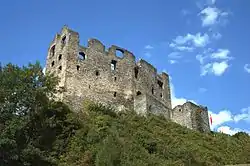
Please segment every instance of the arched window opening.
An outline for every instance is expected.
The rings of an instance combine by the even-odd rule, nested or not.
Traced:
[[[180,112],[183,110],[179,109],[179,113]]]
[[[62,41],[61,41],[64,46],[66,43],[66,37],[65,35],[62,39]]]
[[[138,96],[142,94],[140,91],[137,91],[136,95]]]
[[[62,58],[62,54],[60,54],[58,58],[59,62]]]
[[[124,51],[121,49],[116,49],[116,56],[122,58],[124,55]]]
[[[50,50],[50,55],[53,56],[55,55],[55,45],[53,45]]]
[[[78,57],[78,59],[82,61],[86,59],[86,56],[84,52],[79,52]]]
[[[116,66],[117,62],[116,60],[111,60],[111,69],[112,71],[116,70]]]
[[[100,74],[98,70],[96,70],[95,73],[96,76],[99,76]]]
[[[55,64],[54,60],[53,62],[52,60],[51,66],[53,67]]]
[[[136,80],[138,77],[138,71],[139,73],[138,68],[139,67],[135,67],[134,69],[135,75]]]
[[[118,80],[117,79],[117,77],[114,77],[114,81]]]

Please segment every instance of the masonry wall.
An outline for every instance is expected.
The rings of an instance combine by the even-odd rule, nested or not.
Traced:
[[[134,109],[135,107],[139,109],[143,112],[148,112],[148,105],[153,105],[154,112],[164,112],[166,107],[171,108],[170,90],[169,88],[168,75],[165,73],[158,75],[156,69],[150,64],[143,60],[140,60],[137,64],[133,54],[125,49],[113,45],[106,51],[104,45],[96,39],[90,39],[87,46],[79,46],[79,34],[63,26],[61,33],[56,35],[49,48],[46,64],[46,68],[48,72],[52,72],[60,78],[60,82],[58,88],[61,89],[61,93],[56,95],[57,97],[72,106],[74,110],[80,109],[83,99],[89,99],[94,101],[112,105],[119,109]],[[139,104],[143,102],[136,99],[137,91],[145,95],[145,104]],[[119,51],[123,54],[122,57],[118,57],[115,53]],[[150,99],[152,95],[154,100]]]
[[[156,115],[165,115],[163,116],[167,119],[170,119],[171,109],[166,106],[166,105],[162,103],[163,101],[157,99],[155,96],[151,95],[147,95],[146,97],[147,101],[147,108],[148,112],[152,113]]]
[[[188,128],[193,129],[191,115],[191,111],[188,109],[183,105],[179,105],[177,106],[173,109],[173,110],[171,119],[175,122],[183,126],[186,126]]]
[[[173,109],[172,118],[173,121],[189,128],[192,129],[203,132],[210,132],[210,130],[208,114],[207,108],[199,106],[190,102],[187,102],[182,105],[179,105],[177,106]]]
[[[158,74],[156,69],[150,64],[147,62],[143,60],[139,60],[136,64],[137,76],[135,76],[135,89],[136,93],[139,92],[146,96],[147,100],[147,110],[156,113],[163,113],[167,114],[167,117],[169,117],[168,112],[169,109],[171,109],[171,99],[170,94],[169,79],[167,74],[166,73]]]

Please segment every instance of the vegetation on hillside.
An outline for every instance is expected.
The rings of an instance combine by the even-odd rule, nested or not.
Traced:
[[[172,122],[166,120],[162,117],[151,115],[144,117],[136,115],[133,111],[116,113],[112,109],[86,101],[81,112],[77,113],[72,112],[66,105],[60,102],[56,102],[51,99],[56,91],[55,87],[57,83],[57,79],[52,76],[44,76],[42,69],[38,63],[21,68],[15,65],[9,64],[0,69],[0,166],[13,165],[17,166],[26,165],[47,166],[52,165],[67,166],[65,165],[76,166],[82,165],[112,166],[124,165],[128,166],[179,165],[219,165],[243,163],[250,163],[250,137],[245,133],[241,132],[231,136],[219,133],[212,133],[204,134],[193,131]]]

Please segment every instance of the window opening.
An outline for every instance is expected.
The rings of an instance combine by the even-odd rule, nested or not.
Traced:
[[[66,43],[66,37],[65,35],[62,39],[62,44],[65,45]]]
[[[161,94],[160,92],[160,97],[163,98],[162,92]]]
[[[140,91],[137,91],[136,95],[138,96],[142,94]]]
[[[58,60],[61,60],[62,58],[62,54],[60,54],[58,58]]]
[[[118,80],[117,79],[117,77],[114,77],[114,81]]]
[[[52,57],[53,56],[55,55],[55,46],[54,44],[51,48],[50,52]]]
[[[163,82],[159,80],[157,82],[160,88],[162,89],[163,87]]]
[[[78,59],[83,61],[84,60],[86,59],[86,56],[84,52],[79,52],[78,57]]]
[[[77,71],[79,71],[80,70],[80,66],[78,64],[77,66]]]
[[[56,62],[52,61],[51,66],[53,67],[55,63]]]
[[[118,96],[117,95],[117,92],[114,92],[114,97]]]
[[[124,54],[124,51],[120,49],[116,49],[116,56],[122,58]]]
[[[116,70],[116,67],[117,61],[113,60],[111,62],[111,70]]]
[[[100,75],[100,74],[98,70],[97,69],[95,73],[97,77],[98,76]]]
[[[152,86],[151,92],[152,90],[152,94],[154,94],[154,88]]]
[[[138,67],[135,67],[134,69],[135,75],[136,80],[138,77]]]
[[[60,67],[57,69],[62,70],[62,66],[58,66]]]

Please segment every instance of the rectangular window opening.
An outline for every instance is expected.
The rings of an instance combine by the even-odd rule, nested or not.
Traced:
[[[55,63],[54,60],[51,64],[52,68],[55,64]]]
[[[116,70],[116,67],[117,61],[113,60],[111,62],[111,69],[112,71]]]
[[[134,69],[135,75],[136,80],[138,77],[138,71],[139,73],[138,68],[139,67],[135,67]]]

